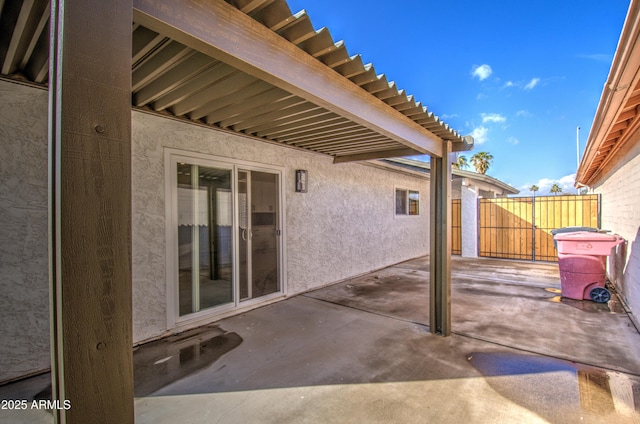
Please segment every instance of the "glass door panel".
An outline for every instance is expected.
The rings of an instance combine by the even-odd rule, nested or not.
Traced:
[[[178,250],[179,296],[179,316],[185,315],[233,301],[233,283],[232,276],[233,256],[232,231],[233,211],[231,170],[184,163],[177,163]]]
[[[278,292],[280,290],[279,283],[278,253],[279,229],[278,224],[279,220],[278,175],[270,173],[251,171],[251,275],[252,297],[254,298]]]
[[[250,273],[249,265],[250,235],[249,192],[250,183],[249,176],[249,171],[244,171],[240,170],[238,173],[238,232],[237,236],[239,248],[239,261],[238,265],[239,283],[239,292],[240,300],[251,298]]]
[[[239,250],[239,286],[240,300],[247,300],[279,292],[279,248],[278,243],[279,239],[278,222],[279,222],[278,175],[259,171],[238,170],[238,180],[239,226],[238,230]]]

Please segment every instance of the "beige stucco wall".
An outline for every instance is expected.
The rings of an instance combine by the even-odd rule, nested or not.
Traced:
[[[47,113],[48,95],[47,91],[0,80],[0,231],[0,382],[49,368],[50,362],[49,343],[48,227],[47,184]]]
[[[474,258],[478,256],[478,194],[479,190],[475,185],[468,184],[460,187],[461,191],[461,256]]]
[[[284,168],[286,276],[289,296],[428,253],[429,237],[429,183],[428,178],[357,163],[333,165],[331,157],[279,146],[184,122],[132,111],[133,297],[134,342],[159,337],[167,332],[167,295],[165,225],[165,147]],[[49,365],[49,312],[47,195],[47,90],[0,80],[0,158],[0,222],[4,223],[0,236],[0,330],[0,382],[47,369]],[[421,213],[420,217],[395,217],[395,187],[421,191]],[[294,193],[294,174],[296,169],[307,169],[309,174],[308,193]]]
[[[451,189],[451,198],[454,199],[462,199],[462,183],[463,179],[461,178],[455,178],[452,180]]]
[[[274,145],[184,122],[132,111],[133,311],[134,340],[138,342],[165,334],[167,330],[167,297],[165,225],[164,149],[167,147],[280,167],[284,169],[285,216],[288,295],[295,294],[428,253],[428,196],[429,184],[427,178],[382,169],[358,163],[334,165],[330,157]],[[0,217],[4,229],[0,234],[0,284],[3,294],[0,298],[0,382],[47,369],[49,365],[49,320],[47,242],[47,91],[0,80],[0,94],[3,100],[0,107]],[[420,190],[422,214],[418,217],[396,217],[394,211],[394,191],[396,187]],[[297,168],[309,171],[309,193],[294,193],[294,172]]]
[[[619,290],[630,307],[635,321],[640,323],[640,134],[635,134],[633,140],[626,145],[616,156],[616,160],[594,186],[594,193],[601,193],[601,227],[621,235],[628,241],[624,249],[617,249],[616,255],[610,262],[610,275],[615,281]]]
[[[275,166],[284,168],[286,274],[289,295],[298,293],[428,253],[429,237],[428,193],[429,185],[428,179],[356,163],[334,165],[330,157],[279,146],[188,123],[135,111],[132,115],[133,159],[133,237],[134,341],[140,341],[155,337],[167,330],[166,303],[164,153],[166,147]],[[394,210],[394,187],[420,190],[422,215],[418,217],[396,217]],[[307,169],[309,177],[308,193],[294,193],[294,175],[296,169]]]

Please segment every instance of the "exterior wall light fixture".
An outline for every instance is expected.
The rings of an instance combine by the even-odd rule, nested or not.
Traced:
[[[307,193],[308,175],[307,170],[296,170],[295,173],[295,192],[303,193]]]

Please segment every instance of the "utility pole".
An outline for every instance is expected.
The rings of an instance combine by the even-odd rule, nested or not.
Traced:
[[[577,126],[576,133],[576,145],[577,151],[576,149],[577,157],[577,165],[576,172],[579,167],[580,163],[580,149],[579,138],[580,126]],[[577,191],[579,195],[580,193],[580,188],[577,188]]]
[[[576,130],[576,145],[577,151],[576,149],[577,157],[577,168],[579,167],[580,163],[580,153],[579,138],[580,126],[578,126]]]

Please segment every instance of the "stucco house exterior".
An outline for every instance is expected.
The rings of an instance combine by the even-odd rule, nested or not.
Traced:
[[[53,399],[76,399],[72,409],[54,411],[65,422],[94,422],[107,414],[116,422],[133,422],[132,346],[415,257],[430,254],[431,330],[441,335],[449,335],[451,155],[471,148],[474,140],[457,133],[358,56],[349,55],[343,42],[335,43],[327,29],[316,30],[305,13],[292,14],[285,0],[83,2],[6,0],[0,4],[3,35],[0,45],[0,219],[4,227],[0,235],[0,384],[52,368]],[[368,161],[419,154],[431,155],[431,176],[377,166]]]
[[[459,254],[463,257],[475,258],[479,256],[479,236],[478,231],[479,211],[478,198],[499,198],[519,194],[519,190],[497,179],[485,174],[452,168],[451,197],[452,201],[458,201],[459,207],[459,212],[452,217],[452,226],[458,228],[452,233],[454,237],[459,237],[459,241],[453,240],[452,244],[456,246],[459,244],[459,248],[454,249],[454,253]],[[431,172],[429,163],[410,158],[394,158],[379,161],[386,164],[399,167],[422,174]]]
[[[622,235],[628,242],[618,248],[609,263],[609,274],[637,326],[640,322],[640,114],[640,1],[632,0],[611,68],[595,116],[576,178],[576,187],[587,187],[592,192],[601,194],[601,224],[603,228]]]
[[[337,281],[429,253],[429,181],[427,176],[383,169],[363,163],[333,165],[331,157],[267,143],[139,111],[132,111],[132,142],[133,340],[136,344],[176,332]],[[3,220],[13,231],[2,232],[3,281],[6,286],[1,311],[3,330],[1,375],[3,381],[49,368],[49,298],[46,236],[47,232],[47,90],[2,80],[0,86],[3,100],[1,109],[3,137],[2,152],[7,161],[3,164],[2,203]],[[226,281],[227,294],[218,300],[190,292],[176,296],[177,276],[198,259],[202,268],[209,268],[210,249],[221,253],[210,263],[221,276],[210,281]],[[174,180],[193,171],[193,166],[201,166],[199,183],[204,187],[212,174],[227,184],[208,195],[202,188],[198,199],[189,194],[190,180],[185,183]],[[235,266],[245,266],[249,259],[257,263],[251,270],[254,283],[232,288],[240,298],[231,297],[231,280],[221,277]],[[412,191],[418,211],[414,215],[395,213],[396,191]],[[231,264],[233,243],[252,241],[253,255],[236,265]],[[199,258],[168,248],[187,249],[198,218]],[[295,170],[307,170],[307,192],[295,192]],[[255,210],[233,217],[233,194],[242,208],[253,200]],[[254,294],[270,278],[276,278],[270,293]],[[237,226],[245,228],[230,241],[234,218]],[[200,200],[199,216],[193,216],[195,202]],[[169,267],[173,258],[178,259],[178,269]],[[191,304],[198,295],[201,306],[196,308]],[[214,206],[217,216],[209,218]],[[380,247],[393,245],[392,251]],[[272,198],[262,198],[267,191]],[[216,231],[210,238],[212,224]]]

